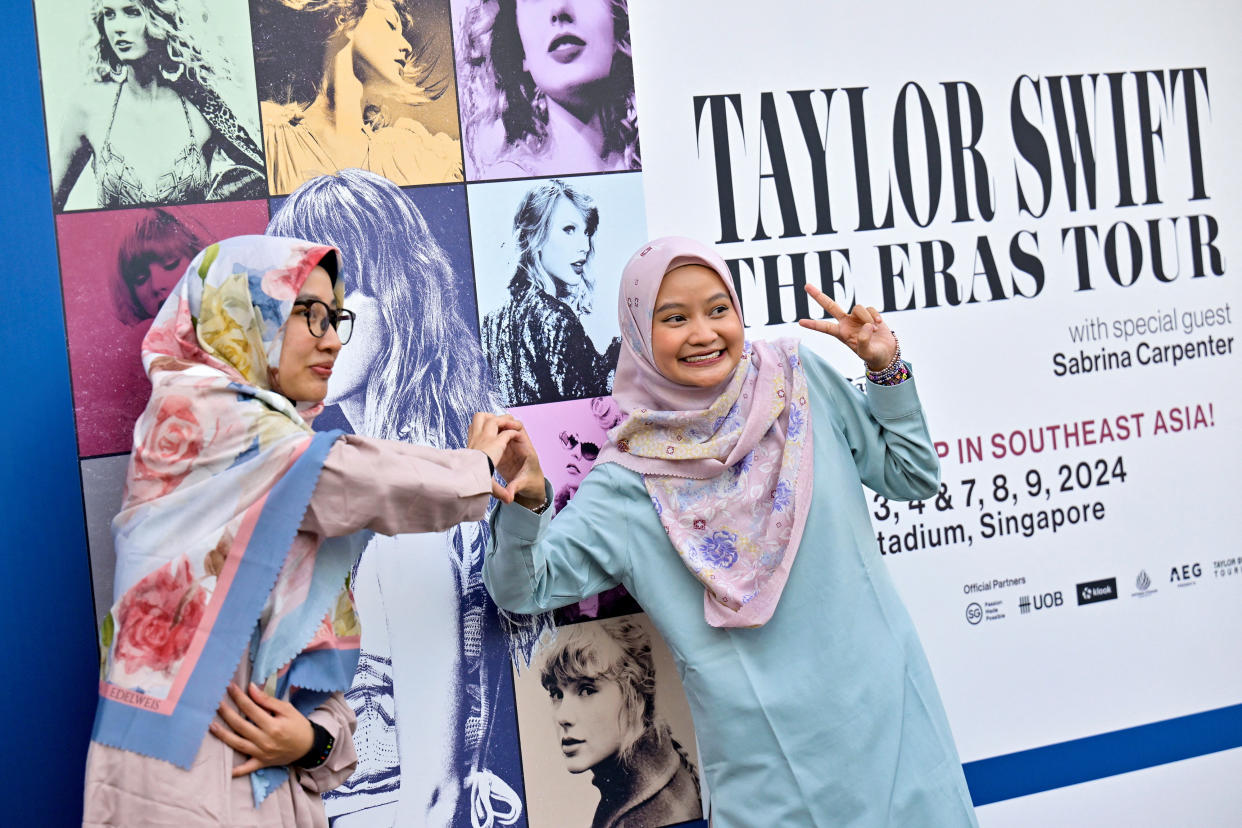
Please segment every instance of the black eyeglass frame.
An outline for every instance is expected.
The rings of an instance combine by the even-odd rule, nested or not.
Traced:
[[[301,306],[308,312],[304,315],[309,332],[316,338],[321,338],[326,334],[327,328],[321,323],[319,332],[316,331],[311,318],[314,305],[321,305],[325,311],[324,323],[330,326],[337,331],[342,345],[347,344],[351,337],[356,317],[353,311],[346,309],[335,309],[320,299],[298,299],[293,302],[293,306]],[[345,335],[341,337],[339,326],[342,319],[349,323]]]

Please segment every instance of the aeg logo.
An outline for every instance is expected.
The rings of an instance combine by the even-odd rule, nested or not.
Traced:
[[[1169,582],[1175,584],[1179,587],[1192,586],[1202,574],[1201,564],[1198,561],[1193,563],[1171,566]]]

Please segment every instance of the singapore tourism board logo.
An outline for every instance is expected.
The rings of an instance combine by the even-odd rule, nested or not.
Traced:
[[[983,622],[992,622],[1004,620],[1006,616],[1003,598],[968,603],[965,613],[966,621],[972,626],[976,626]]]

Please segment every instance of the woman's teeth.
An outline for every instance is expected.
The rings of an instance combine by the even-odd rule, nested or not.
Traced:
[[[711,360],[719,356],[721,352],[718,350],[707,354],[685,357],[683,361],[690,363],[697,363]]]

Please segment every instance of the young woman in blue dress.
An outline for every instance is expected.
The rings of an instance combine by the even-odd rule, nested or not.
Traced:
[[[727,265],[711,248],[688,239],[663,237],[644,246],[625,267],[618,307],[623,341],[613,394],[625,416],[567,507],[551,522],[544,507],[551,495],[524,434],[509,443],[525,455],[515,482],[519,497],[492,514],[493,544],[484,567],[485,583],[499,605],[514,612],[537,612],[566,604],[623,583],[669,643],[693,713],[714,828],[762,825],[975,825],[973,809],[943,707],[914,628],[876,548],[863,486],[899,500],[931,497],[939,487],[939,468],[908,362],[902,361],[896,338],[876,309],[857,306],[849,313],[814,287],[807,290],[832,318],[801,324],[840,340],[868,365],[867,391],[863,394],[797,340],[747,341]]]

